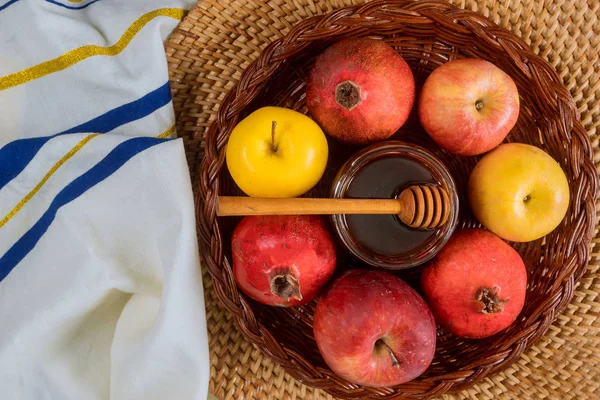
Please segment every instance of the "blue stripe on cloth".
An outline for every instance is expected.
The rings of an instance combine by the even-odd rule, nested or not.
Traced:
[[[162,86],[139,99],[111,110],[104,114],[80,125],[52,136],[22,139],[15,140],[0,148],[0,190],[9,182],[27,167],[30,162],[46,142],[57,136],[73,133],[105,133],[111,131],[124,124],[143,118],[169,103],[171,99],[169,81]]]
[[[8,2],[2,5],[0,5],[0,11],[4,10],[5,9],[11,5],[15,3],[20,0],[9,0]]]
[[[90,189],[110,176],[132,158],[150,147],[169,140],[146,137],[136,137],[125,141],[116,146],[107,156],[86,172],[74,180],[59,192],[43,215],[0,259],[0,282],[4,279],[23,258],[31,251],[53,222],[57,213],[60,208],[76,199]]]
[[[83,9],[95,3],[100,0],[94,0],[88,3],[81,6],[70,6],[59,2],[54,0],[45,0],[49,3],[50,3],[63,7],[67,9],[74,10],[78,10]]]
[[[59,2],[55,0],[44,0],[47,2],[67,9],[74,10],[80,10],[85,8],[99,1],[101,0],[94,0],[88,3],[81,6],[70,6]],[[0,11],[1,11],[20,0],[9,0],[8,2],[2,5],[0,5]]]

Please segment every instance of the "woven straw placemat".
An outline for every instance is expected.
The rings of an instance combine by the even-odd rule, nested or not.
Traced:
[[[199,3],[172,34],[167,44],[167,52],[178,134],[184,140],[194,185],[197,165],[202,156],[205,131],[214,119],[222,97],[238,80],[242,72],[267,44],[285,34],[293,24],[308,17],[328,12],[346,5],[359,4],[365,1],[329,1],[297,0],[243,1],[204,0]],[[600,234],[596,228],[591,261],[569,307],[556,321],[542,340],[523,354],[521,359],[503,372],[486,379],[469,390],[443,397],[461,399],[600,399],[600,249]],[[599,137],[600,133],[600,0],[535,1],[453,0],[454,4],[466,9],[477,11],[520,36],[540,55],[552,64],[575,99],[584,125],[594,146],[596,166],[600,163]],[[224,310],[212,288],[211,279],[204,270],[204,279],[211,360],[210,390],[219,400],[230,399],[332,399],[323,392],[306,387],[291,377],[242,337],[228,312]]]

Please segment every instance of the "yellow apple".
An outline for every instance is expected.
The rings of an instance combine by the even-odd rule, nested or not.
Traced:
[[[549,155],[541,149],[530,145],[518,143],[509,143],[500,146],[483,157],[478,163],[470,176],[468,192],[470,205],[477,219],[491,231],[506,240],[518,242],[527,242],[540,238],[554,230],[565,216],[569,202],[569,188],[567,179],[559,164]]]
[[[296,197],[310,190],[320,179],[324,173],[328,157],[328,146],[326,138],[320,127],[310,118],[298,112],[289,109],[277,107],[264,107],[255,111],[240,122],[231,132],[226,151],[226,163],[232,177],[241,190],[250,196],[276,198]]]

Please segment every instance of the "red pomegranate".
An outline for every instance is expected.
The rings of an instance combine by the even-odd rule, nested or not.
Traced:
[[[511,325],[517,318],[523,307],[526,295],[527,277],[526,268],[520,256],[515,250],[496,235],[483,229],[465,229],[455,233],[429,266],[425,268],[421,276],[422,288],[438,323],[456,335],[467,338],[484,338],[495,334]]]
[[[312,116],[329,135],[341,141],[354,144],[365,144],[389,138],[406,122],[415,99],[415,83],[411,69],[401,56],[383,41],[361,38],[343,40],[332,45],[318,57],[309,75],[307,86],[307,106]]]
[[[295,306],[307,303],[314,299],[327,283],[334,271],[336,263],[336,255],[333,241],[322,218],[315,216],[247,216],[236,226],[232,238],[232,252],[234,276],[239,287],[250,297],[264,304],[282,306]]]

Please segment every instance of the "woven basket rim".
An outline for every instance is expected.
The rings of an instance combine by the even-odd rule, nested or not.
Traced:
[[[307,384],[321,388],[337,396],[346,393],[357,399],[357,393],[384,393],[350,384],[318,367],[314,367],[299,354],[279,345],[266,327],[257,320],[250,305],[237,289],[229,263],[224,259],[221,235],[216,221],[216,196],[219,191],[219,172],[224,166],[224,141],[238,120],[239,113],[261,89],[261,82],[273,73],[284,60],[281,47],[302,49],[316,30],[335,24],[343,26],[348,21],[362,15],[371,15],[371,23],[388,23],[386,17],[398,23],[403,15],[415,18],[416,23],[432,23],[431,17],[436,14],[451,16],[441,21],[444,29],[470,29],[473,34],[493,41],[498,31],[502,31],[501,47],[517,60],[516,67],[529,77],[553,81],[563,88],[557,92],[556,108],[564,117],[562,122],[581,144],[583,159],[580,165],[574,167],[576,172],[589,177],[587,186],[579,191],[575,201],[581,208],[586,221],[593,221],[585,225],[572,240],[571,252],[578,254],[579,265],[558,289],[564,295],[557,301],[547,301],[547,316],[538,315],[536,327],[511,340],[496,362],[474,367],[467,385],[463,379],[458,379],[451,373],[428,380],[430,387],[426,390],[405,389],[394,392],[417,398],[436,396],[445,392],[465,389],[490,374],[506,368],[520,356],[522,352],[539,340],[571,299],[575,282],[580,278],[589,258],[589,245],[594,233],[595,209],[598,180],[593,163],[592,147],[579,119],[579,115],[572,97],[562,85],[560,78],[548,63],[532,52],[523,40],[480,15],[438,0],[414,1],[407,0],[387,1],[381,0],[364,5],[341,8],[329,14],[312,17],[295,25],[287,35],[271,43],[244,72],[238,84],[227,93],[219,108],[217,120],[211,125],[207,134],[205,155],[199,167],[198,174],[201,178],[195,194],[199,234],[204,261],[213,280],[217,295],[228,311],[232,313],[243,336],[280,364],[295,378]],[[533,59],[540,63],[534,68],[527,62]],[[332,391],[332,382],[337,388]],[[307,377],[307,371],[313,374]]]

